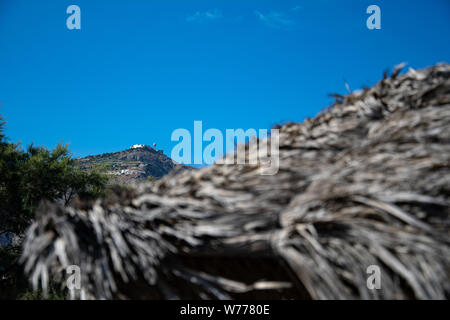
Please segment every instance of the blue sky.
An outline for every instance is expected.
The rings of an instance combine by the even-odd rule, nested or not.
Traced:
[[[204,129],[249,128],[269,128],[279,122],[298,121],[313,116],[333,101],[326,94],[346,92],[344,78],[352,90],[371,85],[380,79],[383,71],[403,61],[415,68],[421,68],[450,59],[450,2],[446,0],[414,1],[395,0],[347,1],[304,0],[290,1],[211,0],[197,1],[92,0],[50,1],[0,0],[0,112],[7,120],[6,133],[12,141],[53,147],[59,142],[71,143],[70,149],[77,156],[122,150],[135,143],[151,144],[155,142],[168,156],[176,143],[170,141],[172,131],[178,128],[193,130],[193,120],[202,120]],[[68,30],[66,26],[66,7],[76,3],[81,9],[81,30]],[[381,9],[381,30],[368,30],[366,26],[366,7],[376,3]]]

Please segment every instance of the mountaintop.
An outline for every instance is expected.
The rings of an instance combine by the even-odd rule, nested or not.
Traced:
[[[84,170],[91,170],[100,167],[105,168],[107,173],[110,177],[111,183],[124,184],[129,184],[142,181],[153,178],[158,179],[170,172],[173,169],[177,167],[187,167],[178,164],[164,154],[162,150],[158,150],[146,145],[134,145],[127,149],[122,151],[97,155],[89,156],[77,160],[77,164]]]

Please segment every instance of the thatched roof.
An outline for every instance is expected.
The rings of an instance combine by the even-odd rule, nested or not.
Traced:
[[[46,288],[49,277],[63,279],[66,265],[81,266],[83,292],[87,298],[262,298],[363,299],[450,298],[450,65],[441,64],[422,70],[412,70],[402,75],[396,70],[373,87],[337,99],[336,103],[313,119],[308,119],[301,123],[288,123],[280,127],[280,169],[277,175],[261,175],[259,165],[218,165],[168,176],[154,184],[140,185],[130,190],[119,190],[107,199],[66,207],[46,203],[38,210],[35,223],[29,229],[24,246],[23,260],[33,284]],[[367,268],[370,264],[381,268],[381,290],[372,290],[367,287]]]

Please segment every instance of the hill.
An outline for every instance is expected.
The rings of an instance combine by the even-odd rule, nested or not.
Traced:
[[[162,150],[157,150],[146,145],[135,145],[126,150],[112,153],[107,153],[85,157],[77,160],[77,164],[81,169],[86,171],[101,167],[105,169],[107,173],[111,178],[111,183],[122,184],[129,184],[144,181],[150,178],[159,179],[177,167],[181,167],[186,168],[186,166],[178,164],[164,154]]]

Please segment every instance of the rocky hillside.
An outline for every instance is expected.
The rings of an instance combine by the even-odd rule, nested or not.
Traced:
[[[126,184],[143,181],[153,178],[158,179],[168,173],[176,167],[186,167],[176,163],[164,154],[162,150],[155,150],[149,146],[141,145],[143,146],[133,147],[123,151],[103,154],[82,158],[77,161],[78,165],[84,170],[91,170],[95,168],[104,168],[111,178],[111,183]]]

